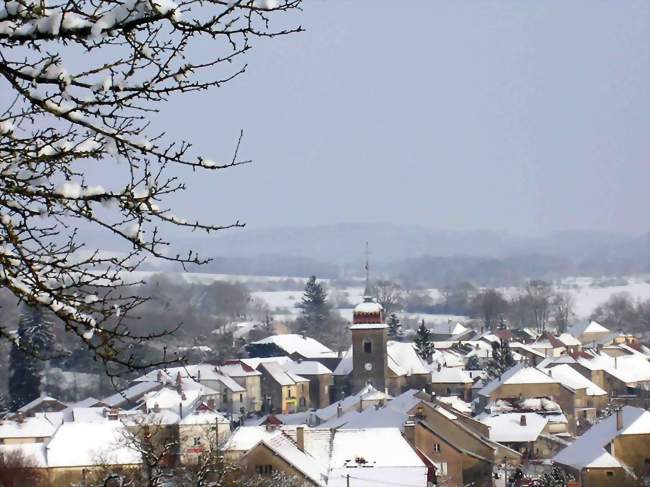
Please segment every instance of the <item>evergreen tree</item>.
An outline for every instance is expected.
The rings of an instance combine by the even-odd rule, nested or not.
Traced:
[[[489,362],[486,368],[486,372],[489,379],[491,380],[502,375],[506,371],[516,364],[515,363],[508,341],[502,339],[498,342],[492,342],[492,358]]]
[[[327,293],[322,284],[318,283],[315,276],[311,276],[306,285],[303,297],[299,306],[302,310],[300,316],[297,320],[297,330],[301,333],[320,341],[326,342],[330,342],[332,337],[331,329],[329,331],[330,319],[330,306],[327,300]]]
[[[54,341],[51,324],[40,307],[34,307],[25,305],[20,316],[16,339],[12,346],[10,353],[9,392],[11,396],[11,409],[16,410],[39,396],[44,362],[51,354]]]
[[[466,365],[466,369],[469,370],[481,370],[482,368],[479,360],[477,356],[476,355],[472,355],[467,361]]]
[[[401,340],[403,336],[402,326],[399,319],[395,313],[391,313],[388,320],[387,324],[389,328],[388,333],[389,337],[394,340]]]
[[[417,330],[416,335],[414,342],[416,351],[420,357],[428,363],[430,362],[432,356],[434,351],[433,344],[431,340],[431,335],[430,331],[426,327],[423,319],[421,323]]]

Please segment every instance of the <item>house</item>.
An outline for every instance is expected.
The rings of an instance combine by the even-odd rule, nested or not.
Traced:
[[[450,319],[447,323],[435,323],[428,326],[428,328],[431,334],[431,339],[435,341],[442,340],[448,340],[452,338],[459,339],[455,337],[462,337],[474,331],[470,328],[466,327],[459,322],[455,322]]]
[[[581,350],[582,344],[579,340],[572,335],[568,333],[562,333],[556,338],[566,349],[568,353],[575,353]]]
[[[223,375],[231,378],[246,390],[246,400],[244,406],[247,411],[256,412],[261,411],[263,404],[262,396],[261,379],[262,374],[254,368],[240,360],[231,360],[223,363],[218,366],[218,371]]]
[[[48,476],[54,487],[70,485],[81,480],[89,473],[100,468],[104,465],[117,465],[123,468],[137,466],[142,462],[140,453],[130,445],[127,439],[126,427],[120,420],[99,422],[67,422],[62,424],[46,447],[46,453]]]
[[[552,397],[558,403],[569,422],[569,431],[574,434],[576,430],[575,409],[575,391],[564,385],[557,379],[536,368],[527,366],[527,364],[521,363],[512,367],[503,374],[484,385],[477,393],[478,401],[478,412],[483,411],[489,402],[493,402],[498,399],[524,399],[529,398]]]
[[[262,374],[262,395],[264,399],[264,410],[271,412],[281,412],[285,414],[296,412],[303,411],[310,407],[309,398],[309,380],[296,374],[285,371],[279,363],[272,361],[258,363],[258,369]]]
[[[230,435],[230,421],[215,410],[209,407],[206,403],[201,402],[196,409],[179,421],[179,445],[181,462],[185,464],[193,464],[198,462],[201,454],[224,445]]]
[[[650,390],[650,363],[644,355],[632,354],[624,356],[612,356],[594,351],[584,352],[576,354],[574,367],[582,373],[590,375],[591,380],[611,395],[620,396],[629,396],[640,395],[645,391]]]
[[[35,413],[27,418],[21,411],[8,420],[7,418],[0,420],[0,445],[7,445],[29,443],[43,443],[48,441],[54,434],[64,421],[64,416],[63,412]]]
[[[504,444],[515,450],[520,452],[524,458],[540,458],[535,453],[536,450],[535,445],[543,431],[548,429],[548,419],[541,415],[536,413],[516,413],[485,414],[478,417],[482,423],[487,425],[490,429],[489,438],[493,441]]]
[[[594,421],[599,413],[608,403],[608,393],[568,364],[562,363],[541,369],[548,375],[558,380],[564,385],[575,391],[575,399],[574,406],[577,421],[581,424]]]
[[[467,416],[452,411],[442,404],[437,402],[422,401],[411,410],[413,419],[405,427],[405,435],[410,444],[422,455],[435,466],[437,482],[442,485],[461,485],[492,486],[492,470],[496,459],[508,458],[512,463],[519,463],[520,454],[504,446],[499,445],[489,440],[489,427]]]
[[[186,390],[200,391],[202,396],[213,401],[216,407],[231,414],[239,414],[246,409],[247,399],[247,390],[233,379],[221,373],[215,366],[208,364],[200,364],[153,370],[135,380],[134,384],[139,382],[148,383],[159,383],[168,387],[172,386]]]
[[[124,409],[130,409],[138,405],[145,394],[161,389],[163,385],[162,381],[136,381],[125,389],[109,396],[101,400],[101,403],[109,407],[112,407]]]
[[[345,487],[352,482],[357,485],[405,484],[412,486],[427,487],[427,466],[405,440],[397,428],[379,428],[334,430],[300,426],[296,427],[281,427],[272,432],[256,430],[261,434],[260,440],[239,459],[242,469],[250,475],[270,475],[274,473],[282,473],[302,479],[303,485],[320,486]],[[240,431],[236,431],[232,437],[237,436]],[[244,434],[250,437],[250,431]]]
[[[598,343],[603,339],[609,336],[612,332],[608,329],[600,324],[592,320],[592,321],[580,323],[573,326],[567,332],[572,336],[576,338],[584,345],[589,345],[593,343]]]
[[[330,389],[333,384],[333,378],[332,371],[324,365],[318,361],[300,360],[296,362],[292,361],[285,364],[283,368],[290,373],[298,376],[303,377],[309,381],[309,403],[311,407],[320,408],[326,407],[331,403],[330,396]]]
[[[41,396],[26,404],[17,410],[18,413],[21,413],[26,416],[31,416],[38,412],[56,412],[61,411],[67,408],[69,405],[50,396],[43,394]]]
[[[553,458],[554,462],[565,468],[581,481],[581,487],[610,487],[616,485],[638,485],[638,482],[645,482],[646,486],[650,480],[650,412],[640,408],[625,406],[609,417],[594,425],[572,444],[561,451]],[[636,477],[636,482],[630,477]]]
[[[340,359],[338,354],[316,340],[301,334],[284,334],[282,335],[273,335],[263,339],[253,342],[252,345],[261,345],[268,344],[273,345],[284,352],[287,356],[295,360],[310,360],[319,362],[331,369],[335,368]]]
[[[439,364],[432,369],[431,376],[431,391],[437,395],[446,396],[454,395],[459,397],[466,402],[471,402],[472,398],[472,386],[474,381],[468,372],[462,369],[458,368],[443,367]]]
[[[537,340],[527,346],[544,355],[544,357],[558,357],[566,353],[567,349],[563,342],[549,332],[544,332]]]

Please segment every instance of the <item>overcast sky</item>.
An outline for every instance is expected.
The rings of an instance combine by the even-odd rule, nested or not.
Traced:
[[[253,158],[256,164],[209,177],[192,178],[192,191],[183,195],[181,213],[193,212],[212,220],[239,218],[253,227],[348,222],[398,222],[451,230],[496,229],[523,235],[571,229],[591,229],[641,233],[650,229],[650,1],[630,1],[458,1],[306,0],[303,11],[296,19],[307,31],[283,40],[259,42],[250,56],[248,74],[223,88],[178,99],[165,107],[160,119],[178,135],[190,138],[204,155],[228,157],[241,128],[246,132],[241,156]]]

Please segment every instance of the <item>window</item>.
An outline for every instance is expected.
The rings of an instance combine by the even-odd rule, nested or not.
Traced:
[[[268,464],[266,465],[257,465],[255,468],[256,472],[261,475],[269,475],[273,473],[273,466]]]
[[[436,453],[440,453],[441,449],[441,448],[439,443],[434,443],[433,446],[433,451]]]
[[[614,476],[614,472],[612,471],[607,471],[606,474],[607,477],[612,477]]]
[[[201,442],[201,438],[199,437],[194,437],[193,440],[193,446],[200,446]]]
[[[363,342],[363,349],[364,353],[368,353],[368,354],[372,353],[372,340],[368,338],[365,338]]]
[[[241,392],[239,396],[239,401],[240,403],[243,402],[243,395]]]

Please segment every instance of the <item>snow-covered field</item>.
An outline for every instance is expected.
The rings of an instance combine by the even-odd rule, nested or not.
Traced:
[[[614,283],[609,286],[607,281],[586,277],[567,278],[556,284],[556,289],[572,294],[575,301],[575,312],[579,318],[586,318],[594,311],[596,307],[606,301],[610,296],[621,293],[627,293],[634,299],[650,299],[650,276],[635,276],[610,280]],[[306,278],[287,276],[236,275],[209,273],[173,273],[165,272],[164,274],[171,279],[181,279],[188,283],[197,284],[209,284],[215,281],[225,281],[245,283],[268,283],[289,280],[305,282]],[[266,291],[252,292],[253,296],[260,298],[266,302],[272,310],[282,312],[287,319],[299,313],[295,305],[301,301],[302,291],[281,291]],[[346,319],[351,319],[352,307],[363,300],[363,286],[338,289],[329,288],[330,298],[337,305],[342,316]],[[424,319],[428,322],[445,322],[449,319],[464,322],[466,317],[456,316],[421,314],[408,314],[409,318]],[[138,271],[124,276],[125,280],[131,282],[148,279],[158,271]],[[513,297],[521,289],[509,287],[499,289],[508,297]],[[441,299],[441,292],[437,289],[426,290],[435,301]],[[615,281],[625,281],[621,286]],[[323,279],[324,283],[329,284],[329,280]]]
[[[556,286],[557,290],[569,293],[575,298],[575,312],[579,318],[587,318],[598,306],[606,301],[611,296],[621,293],[628,293],[632,298],[641,300],[650,299],[650,280],[646,277],[627,277],[622,279],[628,283],[621,285],[601,285],[597,279],[589,278],[569,278],[562,281]],[[302,291],[275,291],[273,292],[256,292],[252,294],[262,299],[274,310],[288,311],[289,316],[297,314],[298,310],[295,305],[301,301]],[[363,300],[363,287],[354,287],[341,289],[330,289],[330,298],[335,302],[346,301],[349,306],[339,307],[339,311],[344,318],[350,320],[352,316],[352,307]],[[408,313],[404,315],[416,319],[424,319],[428,322],[434,323],[445,322],[449,319],[462,322],[467,321],[467,317],[459,316]],[[520,288],[501,288],[500,290],[508,297],[513,298],[516,293],[520,292]],[[441,292],[437,289],[429,289],[428,292],[435,301],[441,299]]]

